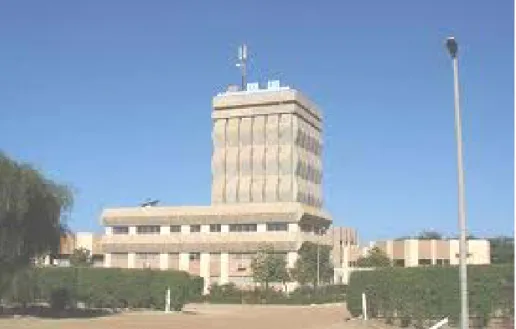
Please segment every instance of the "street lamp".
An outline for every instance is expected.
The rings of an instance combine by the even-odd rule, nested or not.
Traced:
[[[468,293],[467,280],[467,261],[466,220],[465,199],[464,176],[463,162],[462,145],[462,136],[461,117],[459,95],[458,56],[457,58],[458,49],[458,45],[453,36],[446,39],[446,46],[453,62],[454,86],[455,131],[457,146],[457,158],[458,180],[458,215],[460,234],[459,256],[460,258],[460,282],[461,304],[461,329],[469,329]]]
[[[321,286],[320,285],[320,239],[321,241],[320,236],[322,236],[325,234],[326,230],[326,228],[324,227],[319,227],[316,231],[317,234],[319,238],[316,240],[318,240],[317,243],[317,287]]]

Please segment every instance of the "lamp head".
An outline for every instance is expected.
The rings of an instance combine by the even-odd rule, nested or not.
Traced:
[[[452,58],[456,58],[458,51],[458,45],[454,37],[448,37],[446,41],[446,46],[450,55]]]

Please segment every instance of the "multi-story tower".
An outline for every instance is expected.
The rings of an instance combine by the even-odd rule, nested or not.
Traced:
[[[277,81],[270,81],[266,89],[260,89],[258,84],[249,84],[245,91],[231,89],[214,97],[212,117],[213,122],[212,191],[212,204],[231,203],[298,202],[318,208],[322,207],[322,117],[317,107],[298,91],[285,87],[281,87]]]

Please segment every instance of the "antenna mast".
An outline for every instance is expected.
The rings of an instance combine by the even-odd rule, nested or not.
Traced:
[[[244,43],[243,45],[239,46],[238,53],[238,62],[235,66],[240,67],[242,76],[241,85],[241,89],[242,91],[246,90],[247,68],[247,47]]]

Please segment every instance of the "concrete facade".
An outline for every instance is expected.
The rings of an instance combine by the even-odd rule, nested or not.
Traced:
[[[386,253],[393,262],[395,266],[411,267],[433,265],[459,265],[459,240],[454,239],[448,240],[429,240],[407,239],[405,240],[391,240],[372,243],[371,246],[376,246]],[[468,264],[473,265],[490,264],[490,244],[488,240],[480,239],[468,240]]]
[[[260,247],[265,244],[271,245],[276,252],[284,256],[289,267],[293,267],[297,258],[297,252],[303,242],[310,241],[331,245],[331,240],[316,233],[328,228],[331,224],[330,216],[322,210],[322,118],[318,108],[298,91],[285,87],[280,87],[278,82],[270,82],[267,89],[259,89],[256,84],[249,84],[246,91],[226,91],[213,98],[212,204],[208,206],[191,206],[165,207],[155,206],[105,209],[100,217],[105,230],[101,243],[105,267],[176,269],[187,271],[204,278],[206,293],[210,284],[232,282],[241,286],[253,285],[250,266],[252,259]]]
[[[228,92],[217,95],[213,100],[213,118],[212,204],[229,203],[300,202],[320,209],[323,205],[322,192],[322,118],[316,106],[307,99],[298,91],[283,87],[272,87],[267,89],[250,91]]]

